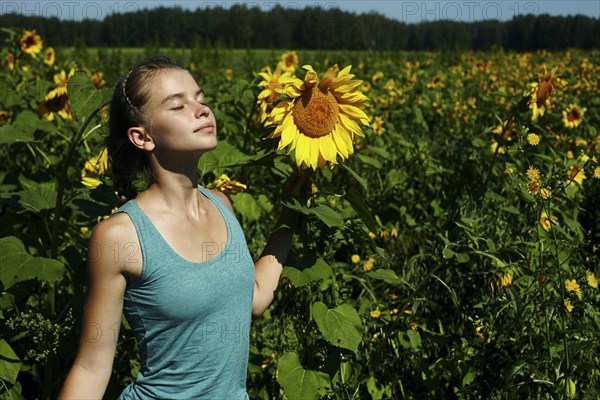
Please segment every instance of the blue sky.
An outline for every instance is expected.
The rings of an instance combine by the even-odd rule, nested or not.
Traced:
[[[57,17],[65,20],[94,19],[103,19],[106,15],[116,12],[125,12],[162,6],[179,6],[185,9],[210,8],[218,6],[228,8],[236,4],[244,4],[267,10],[278,5],[284,8],[300,9],[309,6],[324,9],[338,9],[359,14],[374,11],[397,20],[410,23],[441,20],[470,21],[493,20],[510,20],[513,16],[531,14],[570,15],[581,14],[600,19],[600,0],[495,0],[375,0],[371,1],[347,0],[323,1],[287,0],[227,1],[220,0],[208,1],[184,0],[166,1],[153,0],[135,1],[97,0],[93,1],[67,0],[56,1],[52,0],[39,1],[27,0],[1,0],[0,5],[0,14],[15,12],[28,15]]]

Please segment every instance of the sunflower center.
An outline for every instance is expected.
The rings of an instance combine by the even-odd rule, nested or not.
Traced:
[[[552,83],[551,83],[547,81],[543,81],[539,83],[537,94],[537,102],[538,106],[542,106],[546,101],[550,95],[552,91],[553,87]]]
[[[296,125],[301,133],[307,136],[315,138],[327,135],[332,131],[336,123],[339,112],[339,107],[336,99],[334,95],[328,91],[323,92],[315,85],[311,88],[306,90],[298,100],[294,103],[292,114]]]
[[[578,121],[581,117],[579,110],[576,109],[572,109],[567,112],[567,119],[569,122]]]

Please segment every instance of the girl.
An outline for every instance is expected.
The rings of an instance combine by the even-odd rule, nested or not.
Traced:
[[[126,317],[138,341],[142,365],[135,382],[125,388],[118,399],[247,399],[246,382],[251,314],[260,315],[271,304],[291,242],[291,230],[279,229],[270,236],[263,254],[255,264],[251,259],[242,230],[235,218],[227,195],[198,187],[197,164],[200,156],[217,146],[217,125],[211,109],[206,105],[203,92],[189,72],[162,56],[144,61],[127,73],[116,85],[110,111],[110,129],[108,151],[112,163],[114,184],[118,193],[129,200],[110,217],[96,226],[90,239],[88,264],[90,281],[78,353],[60,394],[61,399],[100,399],[104,395],[111,373],[122,312]],[[299,195],[304,178],[298,174],[284,183],[284,193]],[[148,179],[148,188],[137,195],[133,183],[138,173]],[[284,207],[277,224],[295,224],[297,217]]]

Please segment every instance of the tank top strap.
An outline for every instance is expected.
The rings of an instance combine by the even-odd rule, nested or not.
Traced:
[[[237,221],[236,217],[231,211],[223,202],[223,201],[214,194],[209,190],[202,187],[198,186],[198,190],[210,200],[217,207],[224,219],[229,229],[230,229],[232,224],[235,225],[234,222]]]
[[[136,202],[135,199],[131,199],[112,214],[114,214],[122,212],[127,214],[131,219],[136,231],[140,245],[142,254],[142,275],[147,275],[148,273],[146,266],[149,265],[153,265],[153,263],[148,263],[148,259],[152,258],[153,251],[160,248],[161,236],[145,213],[143,211]],[[121,247],[129,245],[124,244]]]

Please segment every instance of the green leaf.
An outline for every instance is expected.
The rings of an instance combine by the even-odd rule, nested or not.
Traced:
[[[344,221],[343,217],[340,215],[330,207],[324,204],[320,204],[314,207],[309,207],[302,205],[296,198],[283,198],[282,203],[292,210],[299,212],[306,215],[314,215],[327,225],[329,227],[339,227],[343,225]]]
[[[367,227],[371,232],[377,232],[377,225],[375,220],[371,212],[365,202],[364,197],[358,190],[356,187],[350,187],[345,197]]]
[[[56,191],[47,187],[42,186],[35,189],[27,190],[13,193],[19,197],[18,204],[28,210],[37,213],[43,210],[53,209],[56,204]]]
[[[223,140],[218,143],[216,148],[208,152],[201,157],[198,164],[198,169],[201,176],[218,169],[223,169],[230,165],[234,165],[234,163],[247,159],[247,155],[242,152],[236,147],[224,140]]]
[[[397,284],[400,282],[400,278],[396,274],[396,272],[390,269],[377,269],[366,273],[369,278],[381,280],[385,281],[387,283],[393,284]]]
[[[343,304],[333,309],[328,309],[324,303],[317,302],[312,305],[312,315],[324,338],[330,343],[336,346],[348,349],[356,353],[362,338],[362,324],[359,315],[353,307],[348,304]]]
[[[285,266],[281,276],[288,278],[296,287],[301,287],[313,282],[329,278],[332,274],[332,268],[322,259],[319,257],[311,267],[301,270],[291,266]]]
[[[368,184],[366,180],[367,179],[365,179],[359,175],[352,169],[344,163],[339,164],[343,169],[347,170],[356,181],[362,186],[365,191],[368,190]]]
[[[6,341],[3,338],[0,342],[0,380],[7,381],[12,384],[16,382],[18,374],[21,368],[22,363],[17,355]]]
[[[425,128],[425,130],[429,131],[429,128],[424,118],[422,110],[416,105],[413,107],[413,111],[415,116],[415,122]]]
[[[370,376],[367,382],[367,389],[370,395],[372,400],[380,400],[382,399],[384,394],[387,394],[388,390],[387,391],[388,387],[382,386],[380,387],[374,376]]]
[[[34,134],[37,130],[49,132],[55,129],[54,125],[45,119],[41,118],[36,114],[31,111],[26,110],[19,113],[11,125],[0,126],[0,144],[3,144],[19,142],[29,142],[34,141]]]
[[[342,226],[344,221],[342,217],[335,211],[327,205],[321,204],[313,208],[309,208],[310,212],[316,216],[329,227],[337,227]]]
[[[5,290],[20,282],[32,279],[37,279],[51,283],[55,282],[63,276],[65,271],[65,267],[63,263],[57,260],[39,257],[34,257],[27,253],[23,244],[18,238],[10,236],[0,239],[0,265],[3,265],[0,269],[0,280]]]
[[[112,94],[112,90],[108,88],[97,89],[92,83],[90,79],[85,72],[77,71],[69,80],[67,86],[67,93],[69,97],[71,105],[71,112],[78,118],[82,120],[94,112],[110,102]]]
[[[358,152],[357,157],[358,159],[365,164],[372,166],[377,169],[381,168],[382,166],[381,162],[377,159]]]
[[[246,155],[242,158],[225,165],[226,168],[245,166],[271,166],[274,164],[274,160],[277,155],[277,153],[271,150],[267,151],[263,150],[259,150],[256,154],[250,155]]]
[[[260,205],[255,198],[255,197],[247,193],[242,192],[231,196],[231,200],[233,204],[234,209],[243,216],[251,220],[255,220],[259,219],[263,211]]]
[[[419,333],[414,330],[410,329],[403,332],[399,332],[398,336],[400,344],[403,348],[415,351],[419,350],[421,346],[421,338]]]
[[[277,380],[284,390],[286,396],[291,400],[299,399],[304,400],[319,399],[331,391],[330,380],[329,376],[324,373],[316,371],[304,369],[301,365],[297,354],[293,352],[289,352],[280,357],[278,361],[278,366],[279,372]]]

